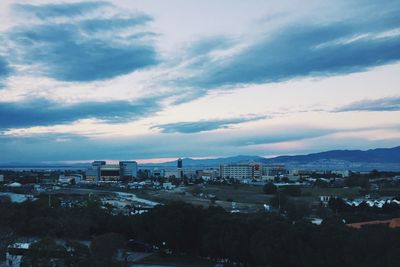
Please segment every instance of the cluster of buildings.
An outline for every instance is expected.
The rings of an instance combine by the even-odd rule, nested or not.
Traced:
[[[284,164],[267,164],[258,162],[254,162],[230,164],[222,164],[217,167],[202,168],[190,167],[183,168],[183,160],[179,158],[176,166],[156,167],[149,167],[149,169],[141,169],[145,176],[149,178],[175,178],[180,179],[184,178],[193,179],[202,179],[205,181],[220,179],[232,179],[245,182],[250,180],[263,182],[268,181],[273,181],[277,178],[283,178],[293,182],[298,182],[300,178],[309,177],[311,171],[293,170],[288,170]],[[136,161],[121,161],[117,164],[110,164],[105,161],[94,161],[86,172],[86,181],[93,182],[131,181],[135,178],[138,178],[138,165]],[[349,176],[349,171],[330,171],[330,175],[336,175],[344,178]],[[78,181],[80,177],[76,177],[75,180]],[[321,178],[325,173],[321,172]],[[72,177],[65,177],[66,180]]]
[[[178,178],[201,178],[205,180],[213,180],[218,178],[227,179],[244,180],[249,179],[262,180],[288,174],[283,164],[270,164],[254,163],[232,164],[223,164],[218,167],[220,168],[212,168],[200,170],[196,170],[187,168],[183,169],[183,161],[179,158],[177,161],[177,166],[174,168],[167,168],[163,169],[155,168],[150,171],[149,175],[153,177]],[[138,164],[134,161],[120,161],[119,164],[107,164],[106,161],[94,161],[91,166],[86,172],[86,180],[95,182],[120,181],[127,181],[137,177],[138,169]]]
[[[164,169],[160,169],[156,168],[152,170],[152,173],[151,173],[153,177],[158,177],[177,178],[185,178],[183,177],[189,173],[184,173],[183,164],[183,162],[181,158],[180,157],[177,161],[177,166],[176,168]]]
[[[126,181],[130,181],[134,178],[137,178],[138,172],[138,165],[136,161],[120,161],[119,164],[107,164],[106,161],[94,161],[86,172],[86,180],[96,182]],[[182,178],[186,175],[192,174],[190,170],[186,170],[184,172],[182,159],[178,159],[176,168],[165,169],[161,169],[156,168],[151,171],[151,176],[156,177],[178,178]]]
[[[246,180],[250,179],[255,180],[268,180],[278,176],[287,175],[288,173],[283,164],[270,164],[254,163],[232,164],[223,164],[218,167],[220,168],[212,168],[200,170],[196,170],[187,168],[183,169],[183,160],[178,158],[176,168],[167,168],[163,169],[155,168],[151,170],[148,174],[153,177],[177,178],[180,179],[185,177],[190,178],[201,178],[204,180],[213,180],[219,178],[225,179]],[[86,172],[86,180],[96,182],[123,181],[128,181],[137,177],[138,169],[138,164],[134,161],[120,161],[119,164],[109,164],[104,161],[94,161],[90,167]]]
[[[119,164],[107,164],[106,161],[94,161],[91,166],[86,173],[86,181],[115,181],[130,180],[133,178],[137,177],[138,166],[136,161],[120,161]]]

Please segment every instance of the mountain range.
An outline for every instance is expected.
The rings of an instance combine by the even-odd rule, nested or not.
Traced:
[[[252,156],[242,155],[231,157],[208,159],[201,159],[183,158],[183,164],[186,167],[215,167],[221,164],[235,164],[255,162],[270,164],[281,163],[286,165],[290,168],[299,168],[321,170],[345,170],[366,171],[375,169],[384,170],[400,171],[400,146],[392,148],[381,148],[366,150],[335,150],[304,155],[284,156],[280,156],[272,158],[266,158],[258,156]],[[173,167],[177,165],[176,161],[153,164],[143,164],[140,166],[153,167]]]
[[[201,159],[183,158],[183,167],[194,168],[218,167],[221,164],[233,164],[250,163],[254,162],[266,164],[285,164],[287,168],[292,169],[327,170],[342,170],[365,171],[369,171],[374,169],[384,171],[400,171],[400,146],[392,148],[381,148],[366,150],[335,150],[304,155],[284,156],[280,156],[272,158],[268,158],[257,156],[241,155],[230,157],[207,159]],[[31,169],[35,168],[64,169],[85,169],[90,166],[90,162],[85,163],[70,164],[54,163],[0,163],[0,168],[22,168]],[[173,168],[177,166],[177,160],[171,162],[139,164],[139,168]]]

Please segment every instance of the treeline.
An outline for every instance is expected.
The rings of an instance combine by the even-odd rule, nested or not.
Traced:
[[[384,226],[373,226],[361,229],[353,229],[345,226],[340,218],[332,217],[325,220],[320,227],[303,220],[293,221],[278,215],[262,213],[254,214],[231,214],[217,207],[202,208],[179,202],[156,207],[147,213],[137,216],[112,215],[108,211],[101,208],[95,200],[88,200],[87,207],[63,208],[49,208],[44,198],[38,201],[16,204],[0,205],[0,226],[3,234],[7,228],[16,236],[49,236],[67,239],[90,239],[109,232],[121,234],[125,239],[135,239],[170,250],[174,253],[220,259],[225,259],[243,266],[398,266],[400,262],[400,229],[390,229]]]

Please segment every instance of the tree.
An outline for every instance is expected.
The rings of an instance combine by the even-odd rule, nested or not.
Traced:
[[[363,188],[368,189],[370,184],[369,182],[369,178],[361,174],[352,174],[350,177],[346,178],[345,183],[346,186],[350,187],[354,187],[359,186]]]
[[[64,260],[68,258],[68,253],[65,247],[56,243],[53,239],[46,237],[37,242],[30,245],[29,250],[25,254],[22,260],[22,266],[39,266],[43,267],[52,266],[60,266]]]
[[[277,190],[277,187],[271,182],[269,182],[265,184],[263,188],[264,193],[267,194],[275,194]]]
[[[101,235],[94,238],[90,246],[91,251],[97,263],[97,266],[108,266],[108,267],[112,266],[113,258],[118,250],[118,249],[123,248],[125,244],[125,240],[120,234],[114,233],[108,233]]]
[[[284,194],[278,191],[273,198],[272,198],[270,203],[272,207],[279,208],[281,211],[283,207],[285,207],[288,202],[288,197]]]
[[[329,183],[321,179],[317,178],[315,184],[317,187],[323,188],[327,188],[329,185]]]
[[[286,205],[285,210],[286,208],[288,218],[292,221],[297,221],[304,218],[305,217],[310,213],[310,210],[308,206],[304,203],[292,203],[290,202]]]
[[[137,174],[137,178],[140,180],[145,180],[149,178],[148,173],[142,170],[138,170]]]
[[[334,197],[330,198],[329,203],[328,201],[328,206],[336,213],[341,212],[347,209],[347,205],[343,199],[339,198],[332,198]]]
[[[77,264],[81,266],[87,266],[88,264],[87,259],[89,259],[91,254],[89,248],[85,245],[76,241],[67,241],[66,243],[66,247],[67,247],[71,254],[71,262],[76,265]]]
[[[5,251],[6,247],[13,242],[15,238],[15,234],[12,228],[10,227],[4,227],[0,226],[0,252],[1,252]]]
[[[203,190],[201,186],[199,185],[194,186],[191,190],[190,190],[193,195],[198,195],[204,192],[203,191]]]
[[[288,195],[291,196],[296,197],[301,196],[301,188],[298,186],[294,185],[291,185],[284,187],[283,192]]]

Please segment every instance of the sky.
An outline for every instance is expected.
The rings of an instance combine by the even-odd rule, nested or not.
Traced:
[[[213,0],[129,0],[93,1],[1,0],[0,5],[0,162],[75,162],[95,160],[133,160],[158,162],[178,157],[202,158],[241,155],[277,156],[309,153],[337,149],[366,149],[400,146],[400,15],[400,1],[344,0],[331,1]]]

